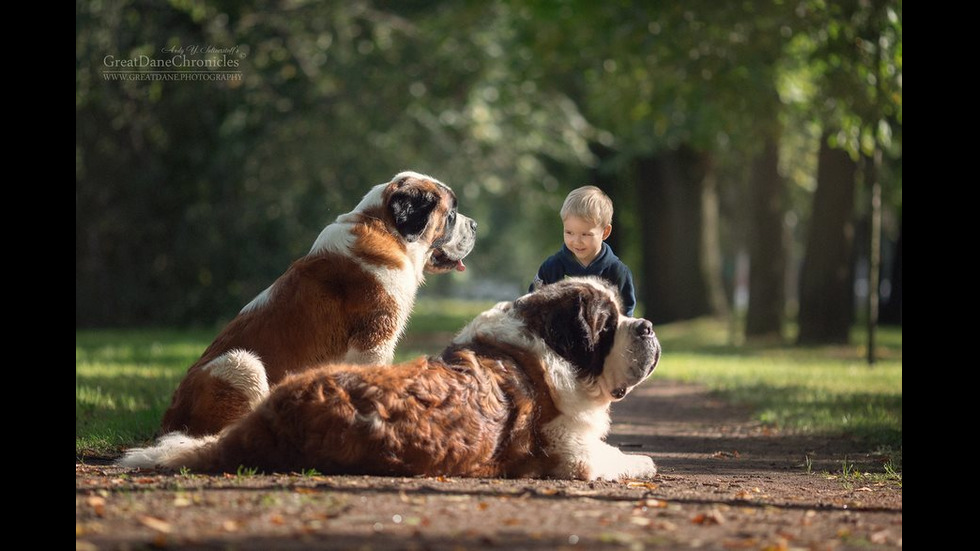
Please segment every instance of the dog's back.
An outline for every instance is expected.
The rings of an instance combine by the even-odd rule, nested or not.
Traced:
[[[287,472],[310,468],[333,475],[350,473],[405,476],[424,474],[495,477],[511,475],[510,459],[525,472],[536,456],[537,443],[531,423],[540,413],[533,386],[516,364],[506,365],[499,360],[483,361],[472,355],[457,355],[453,364],[424,358],[392,366],[354,366],[338,364],[305,371],[285,378],[260,405],[219,436],[196,438],[180,433],[167,434],[154,448],[131,450],[121,464],[125,466],[187,468],[201,472],[233,472],[240,466],[271,472]]]

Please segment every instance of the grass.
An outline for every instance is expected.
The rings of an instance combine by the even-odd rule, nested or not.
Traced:
[[[878,336],[880,361],[872,368],[864,362],[863,334],[857,330],[850,346],[800,347],[778,344],[733,346],[726,323],[705,319],[657,327],[665,355],[650,385],[662,378],[694,382],[711,388],[724,399],[750,406],[759,420],[779,428],[794,431],[839,435],[858,439],[870,447],[897,452],[899,472],[902,443],[902,337],[900,329],[882,329]],[[122,448],[151,441],[179,380],[217,333],[213,330],[76,331],[76,456],[116,456]],[[397,360],[438,352],[465,323],[493,303],[450,300],[420,300],[400,348]]]
[[[750,406],[760,421],[782,428],[803,432],[838,434],[855,438],[874,448],[902,450],[902,341],[900,329],[880,329],[878,336],[878,362],[870,368],[865,360],[864,336],[858,330],[852,338],[853,345],[841,346],[801,347],[781,345],[751,345],[733,346],[724,326],[716,321],[704,319],[667,325],[658,330],[664,349],[664,356],[656,376],[702,384],[712,388],[724,399]]]
[[[851,489],[856,485],[862,485],[877,484],[875,485],[888,484],[900,488],[902,487],[902,473],[894,465],[890,460],[883,465],[883,472],[872,472],[862,471],[856,467],[856,465],[845,457],[841,462],[841,466],[839,470],[834,473],[827,473],[828,478],[840,480],[842,484],[845,488]]]
[[[210,332],[133,330],[129,331],[76,331],[76,454],[84,453],[97,455],[114,454],[119,448],[146,441],[151,438],[170,400],[172,392],[192,361],[200,355],[213,336]]]

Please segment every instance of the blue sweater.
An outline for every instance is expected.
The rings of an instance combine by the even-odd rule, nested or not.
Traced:
[[[593,275],[601,277],[611,282],[619,288],[620,294],[625,315],[632,317],[636,302],[632,273],[628,267],[617,257],[607,243],[603,243],[599,255],[587,266],[582,266],[571,251],[564,244],[560,251],[549,257],[543,262],[529,290],[530,291],[543,284],[553,283],[568,277]]]

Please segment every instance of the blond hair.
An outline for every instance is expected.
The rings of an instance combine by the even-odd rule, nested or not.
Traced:
[[[572,215],[580,217],[592,223],[596,226],[607,226],[611,224],[613,213],[613,205],[611,200],[602,190],[595,186],[588,185],[577,188],[570,192],[566,198],[560,210],[560,215],[563,220]]]

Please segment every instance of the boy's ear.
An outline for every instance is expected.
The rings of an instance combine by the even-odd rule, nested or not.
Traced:
[[[611,233],[612,228],[612,224],[607,224],[604,229],[602,235],[602,240],[604,240],[608,238]]]

